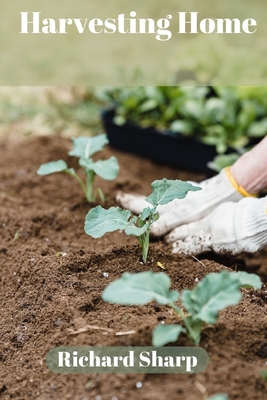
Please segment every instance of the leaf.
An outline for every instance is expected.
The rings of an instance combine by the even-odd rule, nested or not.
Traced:
[[[145,220],[154,212],[154,209],[149,207],[146,207],[146,209],[145,207],[139,216],[140,219],[144,221]]]
[[[38,175],[42,175],[42,176],[60,172],[67,172],[71,173],[72,169],[68,169],[68,167],[65,161],[61,160],[57,160],[59,161],[54,161],[44,164],[42,164],[39,168],[37,172]]]
[[[262,285],[262,283],[259,276],[255,274],[250,274],[246,272],[242,271],[240,271],[235,273],[239,279],[240,287],[247,287],[256,289],[260,289]]]
[[[177,300],[179,295],[177,291],[169,291],[170,285],[171,284],[170,279],[165,273],[154,273],[151,271],[146,271],[144,272],[135,274],[125,273],[117,280],[107,286],[102,295],[102,298],[106,301],[119,304],[128,305],[134,305],[132,304],[143,305],[155,300],[160,304],[168,304]]]
[[[164,345],[170,342],[175,342],[178,338],[180,333],[182,332],[186,332],[184,328],[180,325],[171,324],[169,325],[159,325],[153,330],[152,335],[152,342],[153,346],[159,347]]]
[[[168,180],[165,178],[162,180],[157,180],[153,182],[151,186],[152,186],[153,190],[152,194],[145,199],[148,202],[154,206],[157,205],[163,205],[168,203],[176,198],[181,199],[185,197],[189,191],[197,191],[202,189],[189,183],[178,180]]]
[[[170,126],[170,130],[173,132],[176,132],[181,133],[187,135],[192,133],[193,131],[193,125],[191,122],[184,120],[176,120],[172,122]]]
[[[266,135],[267,131],[267,122],[266,124],[267,119],[266,118],[261,121],[256,121],[251,123],[247,131],[249,137],[262,137]]]
[[[229,154],[223,154],[216,156],[212,162],[208,162],[207,165],[210,168],[214,170],[219,173],[225,167],[233,165],[236,160],[240,157],[240,154],[236,153],[231,153]]]
[[[136,226],[131,222],[124,230],[127,235],[131,236],[135,236],[139,237],[140,236],[147,231],[148,227],[148,223],[146,223],[143,225],[139,227],[140,226]]]
[[[213,395],[206,400],[229,400],[229,399],[228,395],[222,393],[218,393],[214,395]]]
[[[128,210],[124,210],[119,207],[112,207],[107,210],[101,207],[102,206],[97,206],[89,211],[85,218],[85,232],[89,235],[95,238],[99,238],[108,232],[112,232],[116,230],[125,230],[125,233],[129,235],[139,236],[146,231],[147,227],[145,224],[143,227],[135,227],[134,220],[129,220],[131,216],[131,212]]]
[[[73,143],[73,150],[71,150],[68,154],[72,156],[89,158],[90,157],[97,152],[103,149],[104,147],[108,142],[107,135],[105,134],[101,134],[93,137],[86,137],[80,136],[82,137],[74,138],[72,139]]]
[[[114,124],[119,125],[117,126],[121,126],[125,124],[126,122],[126,118],[120,115],[118,115],[114,117],[113,120]]]
[[[183,304],[187,309],[193,321],[200,320],[209,323],[215,323],[218,317],[218,311],[230,305],[234,305],[238,303],[242,296],[240,290],[240,289],[244,284],[248,284],[249,274],[245,275],[240,275],[237,273],[224,271],[220,273],[212,273],[208,275],[191,291],[185,290],[182,295],[182,300]],[[250,281],[252,281],[251,286],[260,284],[253,274]]]
[[[141,114],[142,113],[155,109],[158,105],[158,103],[157,99],[153,98],[147,100],[139,106],[138,110]]]
[[[94,162],[93,166],[94,172],[102,178],[106,180],[112,180],[116,178],[118,174],[119,170],[119,167],[118,162],[116,157],[112,156],[110,159],[106,160],[99,160],[95,162]]]
[[[89,159],[82,157],[80,158],[79,163],[82,167],[87,169],[89,170],[93,170],[97,175],[106,180],[111,180],[115,179],[118,174],[119,170],[119,166],[116,157],[112,156],[110,159],[106,160],[99,160],[95,162],[91,159]]]
[[[202,104],[201,100],[193,99],[189,99],[185,101],[181,110],[183,114],[186,118],[193,118],[197,120],[199,120],[203,117],[205,112]]]

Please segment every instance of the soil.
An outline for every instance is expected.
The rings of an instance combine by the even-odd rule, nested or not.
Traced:
[[[53,399],[90,400],[159,399],[202,400],[215,393],[222,392],[228,394],[230,399],[254,400],[267,399],[267,382],[261,376],[261,370],[267,369],[267,292],[265,284],[261,291],[243,290],[243,298],[237,306],[229,307],[220,313],[218,324],[204,328],[200,345],[209,353],[210,364],[204,372],[197,374],[84,374],[57,375],[48,370],[45,363],[45,355],[51,348],[61,345],[140,346],[151,345],[151,331],[160,322],[170,323],[175,322],[175,317],[169,308],[152,304],[141,307],[126,307],[107,304],[100,297],[105,286],[126,271],[134,273],[149,270],[160,272],[157,262],[161,262],[172,279],[172,289],[193,288],[197,281],[210,272],[228,269],[238,269],[259,274],[265,283],[267,279],[266,250],[253,255],[241,255],[235,258],[219,258],[213,254],[203,255],[200,260],[171,253],[171,249],[162,241],[156,241],[151,244],[148,263],[145,267],[140,261],[140,250],[135,238],[120,233],[108,234],[97,240],[86,235],[83,229],[84,219],[91,206],[84,199],[79,184],[68,175],[37,176],[36,171],[41,163],[62,158],[71,166],[77,168],[76,159],[65,155],[71,146],[70,142],[59,137],[51,138],[37,138],[21,143],[2,143],[0,151],[0,230],[1,234],[0,253],[1,322],[0,333],[0,399],[37,400]],[[150,194],[150,182],[160,178],[200,180],[206,177],[179,170],[107,148],[100,157],[117,156],[121,167],[119,177],[113,182],[97,181],[108,198],[105,202],[105,208],[115,204],[115,194],[119,190]],[[190,345],[183,333],[177,342],[171,345]],[[135,331],[129,335],[116,336],[116,332]],[[83,328],[87,325],[93,325],[102,329]]]

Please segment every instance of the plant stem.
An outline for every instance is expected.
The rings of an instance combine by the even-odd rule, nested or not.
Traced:
[[[188,331],[190,337],[195,345],[198,345],[199,343],[200,336],[200,332],[195,332],[188,320],[185,316],[182,310],[173,303],[168,304],[170,305],[183,321]]]
[[[139,240],[141,244],[142,250],[142,258],[144,263],[146,263],[147,259],[148,252],[149,248],[150,232],[150,228],[153,222],[153,218],[155,213],[156,207],[156,205],[152,210],[150,216],[149,214],[148,223],[148,228],[146,232],[139,237]]]
[[[148,229],[142,236],[142,240],[141,244],[142,248],[142,258],[144,263],[146,263],[147,259],[147,258],[149,247],[150,229]]]
[[[94,200],[93,190],[93,186],[95,175],[94,171],[90,170],[86,170],[86,198],[88,201],[89,202],[93,202]]]

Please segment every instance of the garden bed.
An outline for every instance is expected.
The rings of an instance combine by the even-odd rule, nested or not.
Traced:
[[[260,375],[261,370],[267,367],[267,297],[266,286],[262,291],[244,290],[242,300],[236,307],[229,307],[221,313],[217,325],[204,328],[200,345],[209,353],[210,363],[206,371],[196,375],[95,374],[87,375],[55,375],[46,368],[45,355],[51,348],[61,345],[138,346],[151,345],[151,331],[159,321],[174,322],[175,318],[170,309],[152,304],[148,306],[138,307],[113,306],[102,301],[101,294],[105,287],[124,272],[161,271],[157,265],[157,260],[163,264],[172,281],[172,289],[192,288],[196,282],[210,272],[223,270],[227,267],[258,273],[265,284],[267,280],[267,251],[225,259],[209,254],[198,259],[171,254],[170,247],[161,241],[152,243],[147,266],[140,264],[140,249],[135,238],[116,232],[96,240],[86,235],[83,230],[84,218],[90,207],[84,199],[79,184],[66,175],[39,176],[35,173],[40,164],[61,158],[66,160],[69,166],[75,166],[75,159],[66,156],[66,151],[71,148],[70,142],[59,137],[34,139],[22,144],[3,143],[0,150],[0,233],[1,237],[0,250],[1,275],[0,280],[1,314],[0,341],[0,399],[37,400],[53,399],[90,400],[159,399],[202,400],[215,393],[222,392],[227,393],[230,399],[261,400],[267,397],[267,383]],[[108,149],[101,154],[101,158],[116,155],[121,167],[118,178],[113,182],[97,181],[109,198],[105,201],[104,207],[115,205],[115,194],[119,190],[150,194],[152,180],[165,178],[199,180],[206,177],[154,163],[150,161]],[[172,345],[189,345],[187,339],[182,334],[178,342]],[[117,332],[135,331],[129,335],[116,336]]]

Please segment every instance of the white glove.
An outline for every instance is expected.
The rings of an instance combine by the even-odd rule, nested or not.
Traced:
[[[173,253],[198,254],[212,250],[218,253],[227,253],[236,254],[244,251],[252,253],[257,251],[267,245],[267,197],[259,199],[245,198],[236,203],[230,202],[218,206],[212,213],[201,220],[174,229],[165,239],[169,242],[173,242]],[[186,239],[184,240],[176,240],[178,239]]]
[[[189,191],[185,199],[176,199],[165,205],[157,207],[160,215],[160,219],[152,224],[151,228],[151,234],[158,237],[164,235],[176,227],[194,221],[196,221],[211,213],[219,204],[229,201],[237,202],[245,196],[251,196],[244,189],[238,186],[230,172],[229,167],[220,172],[217,176],[211,178],[200,183],[194,183],[201,187],[202,191],[190,192]],[[151,205],[145,201],[145,196],[119,193],[116,198],[117,202],[124,208],[131,210],[133,213],[138,214],[146,207]]]

